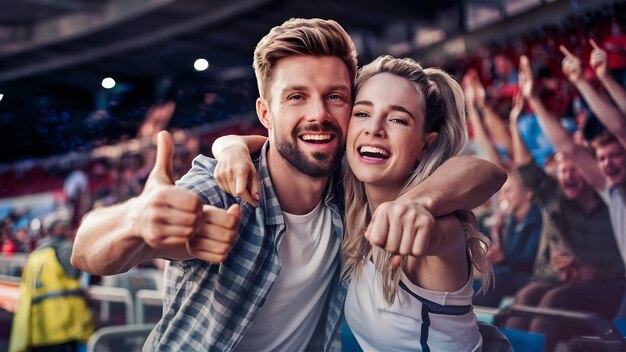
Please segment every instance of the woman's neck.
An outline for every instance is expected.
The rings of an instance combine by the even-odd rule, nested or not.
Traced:
[[[364,186],[369,208],[371,213],[373,213],[379,205],[385,202],[392,201],[396,199],[400,193],[401,189],[394,189],[389,187],[379,186],[365,183]]]

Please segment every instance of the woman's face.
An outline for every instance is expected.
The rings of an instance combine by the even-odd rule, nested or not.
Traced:
[[[424,133],[424,117],[423,108],[419,106],[418,93],[414,85],[406,79],[387,73],[380,73],[367,80],[357,93],[347,134],[347,158],[350,168],[358,179],[368,185],[376,185],[399,191],[405,183],[421,156],[425,140],[434,138],[437,133],[430,133],[426,139]]]

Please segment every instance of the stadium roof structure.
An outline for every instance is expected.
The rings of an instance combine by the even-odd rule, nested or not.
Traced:
[[[464,0],[420,1],[396,0],[211,0],[207,1],[187,0],[2,0],[0,4],[0,85],[32,77],[44,78],[49,83],[57,82],[88,88],[108,75],[129,76],[156,76],[190,69],[195,58],[204,57],[210,62],[212,73],[224,79],[251,74],[252,53],[258,40],[273,27],[292,17],[316,17],[337,19],[354,38],[359,50],[361,60],[368,60],[382,53],[405,53],[419,46],[415,33],[421,30],[423,41],[442,38],[442,32],[453,33],[464,31]],[[500,0],[473,0],[484,5],[499,8]]]
[[[309,17],[332,18],[341,23],[354,39],[358,49],[360,62],[368,62],[380,54],[406,55],[430,44],[466,32],[476,26],[475,18],[491,16],[491,22],[502,20],[530,8],[545,6],[551,3],[576,3],[577,7],[588,6],[587,2],[564,0],[354,0],[118,0],[1,0],[0,5],[0,86],[31,77],[43,78],[46,82],[94,89],[103,77],[113,74],[120,76],[157,76],[191,69],[195,58],[206,58],[211,66],[210,72],[218,79],[229,79],[251,74],[251,61],[254,48],[259,39],[273,27],[292,17]],[[598,5],[615,1],[599,0],[590,3]]]
[[[46,145],[32,141],[46,139],[67,140],[73,131],[81,132],[83,115],[102,108],[113,94],[104,93],[104,78],[111,77],[118,81],[117,91],[134,92],[156,91],[174,81],[170,86],[198,86],[207,82],[235,86],[237,80],[253,81],[252,56],[256,43],[273,27],[292,17],[314,17],[335,19],[349,32],[357,47],[360,63],[369,62],[381,54],[414,57],[428,64],[447,55],[458,54],[491,36],[504,37],[513,30],[528,31],[530,27],[554,22],[565,16],[623,0],[436,0],[97,0],[0,0],[0,143],[21,146],[13,149],[0,146],[0,163],[58,152],[52,146],[59,143],[53,140]],[[206,71],[199,72],[194,69],[194,60],[205,58],[210,65]],[[56,110],[55,102],[71,105]],[[117,115],[116,119],[125,124],[126,116]]]

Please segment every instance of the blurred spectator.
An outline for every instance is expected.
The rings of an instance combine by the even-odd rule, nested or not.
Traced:
[[[493,265],[495,281],[494,288],[474,297],[473,303],[477,305],[498,307],[502,298],[512,295],[529,282],[537,252],[542,225],[541,214],[538,207],[533,201],[533,191],[523,184],[516,172],[511,172],[512,143],[509,131],[502,119],[485,102],[485,92],[475,71],[470,70],[463,79],[463,86],[468,108],[468,114],[473,128],[474,136],[489,160],[509,170],[509,178],[500,190],[498,212],[493,216],[496,220],[490,229],[492,244],[487,253],[487,258]],[[523,109],[523,101],[517,95],[509,116],[516,121]],[[496,143],[505,149],[504,154],[498,151],[491,140],[490,133]],[[475,291],[477,291],[479,282],[474,281]]]
[[[516,304],[547,308],[555,308],[593,312],[612,320],[624,294],[624,263],[620,256],[611,226],[607,207],[582,177],[575,162],[559,153],[555,159],[557,166],[556,181],[534,163],[518,132],[517,120],[513,119],[510,123],[514,149],[514,160],[521,178],[533,190],[544,215],[542,236],[533,281],[519,291],[515,298]],[[539,316],[534,318],[512,317],[505,322],[507,327],[545,334],[546,338],[546,350],[551,352],[557,342],[581,332],[576,325]],[[520,67],[520,91],[540,118],[545,117],[547,109],[533,93],[530,67],[527,57],[522,57]],[[551,119],[552,124],[565,131],[556,120]]]
[[[494,56],[494,64],[493,68],[494,72],[494,79],[490,87],[490,96],[491,96],[497,99],[509,99],[513,97],[517,91],[518,81],[518,72],[511,60],[506,55],[499,53]]]
[[[13,319],[9,350],[10,352],[25,351],[77,351],[79,342],[86,342],[94,330],[91,312],[87,305],[85,294],[79,284],[80,271],[71,266],[70,262],[72,243],[67,239],[70,235],[71,215],[66,212],[54,212],[44,218],[43,225],[46,235],[29,256],[23,273],[17,310]]]
[[[71,222],[72,228],[77,228],[82,217],[88,209],[90,205],[89,180],[87,174],[82,169],[75,167],[74,163],[71,163],[72,170],[66,178],[63,185],[63,190],[68,200],[72,207],[73,211]]]
[[[502,298],[513,295],[521,288],[529,282],[532,274],[533,265],[537,254],[542,226],[541,212],[533,200],[533,192],[525,186],[515,173],[510,173],[508,178],[500,192],[500,207],[502,214],[495,215],[503,219],[495,223],[491,230],[491,238],[493,243],[487,254],[487,258],[493,265],[495,284],[493,289],[488,291],[483,295],[474,296],[473,304],[483,306],[498,307]]]
[[[2,235],[2,241],[0,251],[1,254],[6,256],[10,256],[17,251],[17,246],[16,241],[13,235],[9,232],[8,232]]]

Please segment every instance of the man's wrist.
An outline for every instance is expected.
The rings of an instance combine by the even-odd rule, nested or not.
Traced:
[[[415,202],[420,204],[421,205],[434,216],[439,216],[445,214],[437,214],[436,211],[436,204],[435,199],[429,196],[420,196],[414,200]]]

